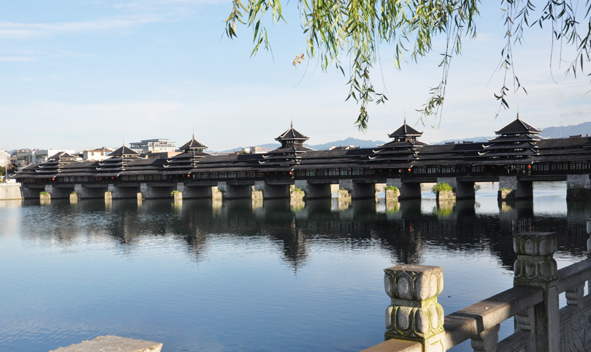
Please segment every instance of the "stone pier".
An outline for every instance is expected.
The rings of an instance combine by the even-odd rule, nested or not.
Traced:
[[[112,199],[137,199],[138,195],[140,192],[140,187],[136,185],[136,186],[131,185],[129,186],[109,184],[107,191],[110,194],[105,194],[105,200]]]
[[[443,178],[438,178],[436,183],[446,183],[453,187],[453,192],[455,195],[455,199],[474,199],[475,195],[474,182],[468,181],[461,181],[454,177],[447,177]]]
[[[177,189],[182,195],[182,199],[198,199],[202,198],[207,199],[207,198],[212,199],[212,187],[208,186],[201,186],[193,187],[195,186],[190,186],[184,183],[177,183]]]
[[[567,175],[567,200],[591,200],[591,181],[589,175]]]
[[[500,176],[499,179],[499,183],[498,200],[501,201],[506,200],[529,199],[533,198],[533,181],[522,181],[517,179],[517,176]]]
[[[357,183],[353,181],[355,180],[349,179],[339,180],[339,189],[348,191],[352,199],[375,199],[376,196],[375,185],[374,183]]]
[[[47,192],[51,197],[51,199],[69,199],[70,195],[71,192],[75,190],[73,186],[69,187],[57,187],[53,185],[46,185],[45,188],[45,192]]]
[[[146,183],[140,183],[140,190],[143,199],[162,199],[171,197],[171,193],[176,187],[169,185],[166,186],[162,185],[149,185]]]
[[[77,183],[74,187],[74,191],[80,200],[85,199],[99,199],[104,198],[105,193],[109,187],[105,186],[95,187],[97,186],[91,187]]]
[[[45,191],[44,186],[38,187],[28,187],[23,185],[22,187],[21,185],[21,193],[23,198],[26,199],[39,199],[39,194],[41,191]]]
[[[222,199],[239,199],[252,198],[252,185],[232,185],[225,182],[219,182],[217,187],[222,194]]]
[[[397,187],[399,191],[399,195],[398,200],[410,199],[421,199],[421,188],[420,183],[415,183],[403,182],[400,178],[393,179],[395,178],[390,178],[386,182],[387,186],[392,186]]]
[[[319,184],[311,183],[306,180],[295,180],[295,188],[301,189],[305,194],[304,199],[329,199],[332,197],[331,190],[331,184],[327,183]]]
[[[270,184],[264,181],[256,181],[254,187],[254,191],[262,191],[263,195],[263,199],[275,199],[290,198],[290,184]]]

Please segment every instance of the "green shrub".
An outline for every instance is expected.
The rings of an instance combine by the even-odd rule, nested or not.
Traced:
[[[453,207],[445,207],[443,208],[438,208],[436,212],[437,215],[440,216],[447,216],[451,215],[453,211]]]
[[[292,192],[296,193],[303,192],[302,189],[298,188],[294,188],[293,187]]]
[[[395,192],[397,192],[399,190],[398,187],[394,186],[386,186],[385,188],[386,192],[387,190],[391,190]]]
[[[436,194],[439,192],[452,191],[453,191],[453,187],[450,184],[446,183],[438,183],[432,187],[432,192]]]
[[[177,190],[173,190],[171,193],[171,197],[173,197],[177,194],[178,194],[182,193]]]
[[[42,191],[38,194],[43,195],[49,195],[49,193],[44,191]]]

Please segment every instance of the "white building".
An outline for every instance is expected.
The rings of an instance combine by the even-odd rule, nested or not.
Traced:
[[[130,143],[130,148],[140,154],[156,153],[161,152],[174,152],[176,148],[175,142],[171,142],[167,139],[147,139],[140,142],[134,142]]]
[[[28,150],[20,150],[16,152],[16,164],[19,169],[27,165],[32,164],[38,164],[47,161],[47,158],[52,156],[60,152],[64,152],[70,154],[75,155],[75,150],[65,150],[43,149],[30,149]]]
[[[10,163],[10,154],[5,151],[0,149],[0,166],[6,168]]]
[[[242,149],[239,153],[254,154],[258,154],[265,153],[271,150],[271,148],[265,147],[255,146],[251,146],[253,147],[246,147]]]
[[[104,147],[103,148],[95,149],[87,149],[82,152],[82,156],[83,160],[88,161],[100,161],[109,158],[111,152],[112,152],[116,149]]]

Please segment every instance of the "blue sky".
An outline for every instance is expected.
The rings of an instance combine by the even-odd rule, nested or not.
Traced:
[[[287,23],[269,27],[274,55],[262,51],[251,59],[251,31],[242,27],[237,41],[224,37],[224,20],[229,14],[231,2],[218,0],[44,1],[23,0],[4,3],[0,19],[0,104],[1,127],[0,149],[45,148],[83,149],[104,146],[114,146],[149,138],[168,138],[180,145],[190,139],[191,134],[214,150],[268,143],[288,128],[292,118],[297,129],[311,137],[310,145],[349,137],[382,140],[402,123],[405,113],[410,124],[415,124],[420,116],[414,111],[427,100],[429,87],[437,84],[440,73],[437,67],[442,40],[436,41],[434,52],[417,63],[405,63],[401,72],[392,67],[392,47],[381,46],[381,61],[374,72],[376,89],[385,89],[390,100],[384,105],[370,107],[370,126],[363,134],[353,125],[359,110],[355,103],[344,101],[348,92],[347,79],[333,69],[323,74],[316,60],[307,60],[296,69],[292,64],[295,56],[306,51],[306,41],[300,26],[295,1],[285,6]],[[550,28],[527,31],[525,46],[515,48],[517,73],[530,94],[510,95],[511,109],[504,111],[495,119],[498,105],[492,94],[500,88],[502,73],[494,74],[503,44],[502,13],[496,3],[486,2],[482,7],[477,39],[464,40],[464,54],[453,61],[442,122],[439,129],[430,128],[437,120],[427,121],[427,126],[415,125],[424,132],[424,142],[489,135],[513,119],[518,111],[523,119],[538,127],[575,124],[587,121],[591,118],[589,77],[564,77],[565,63],[559,64],[557,52],[550,70]],[[570,57],[566,48],[562,58]]]

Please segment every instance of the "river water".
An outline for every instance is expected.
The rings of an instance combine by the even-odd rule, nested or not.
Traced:
[[[388,208],[384,201],[354,201],[347,209],[339,208],[337,200],[311,201],[293,209],[288,201],[265,201],[261,208],[250,201],[227,201],[220,206],[209,201],[186,201],[175,207],[169,200],[115,201],[86,200],[70,206],[69,201],[53,201],[48,206],[33,202],[0,201],[0,351],[29,352],[47,351],[107,334],[164,342],[163,352],[216,351],[357,351],[383,341],[385,310],[390,302],[383,289],[383,269],[401,263],[443,266],[445,287],[438,299],[447,314],[512,287],[512,267],[515,257],[512,248],[513,231],[557,231],[560,251],[554,254],[560,268],[586,258],[586,221],[591,214],[591,202],[566,202],[565,183],[534,183],[534,200],[500,207],[496,199],[496,184],[483,184],[475,201],[459,201],[453,209],[437,209],[433,195],[425,191],[423,201],[409,201]],[[502,325],[501,336],[511,333],[511,321]],[[469,351],[469,342],[453,350]]]

